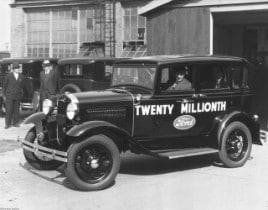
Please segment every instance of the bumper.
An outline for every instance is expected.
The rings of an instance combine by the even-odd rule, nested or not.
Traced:
[[[40,145],[36,142],[35,143],[31,143],[22,139],[18,137],[17,141],[19,142],[22,148],[29,151],[34,153],[37,156],[42,156],[46,157],[50,159],[59,161],[67,163],[67,152],[65,152],[44,147]]]

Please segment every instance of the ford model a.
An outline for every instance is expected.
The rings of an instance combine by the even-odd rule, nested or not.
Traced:
[[[52,170],[65,162],[67,178],[80,190],[99,190],[110,186],[114,180],[120,168],[120,153],[130,150],[131,152],[150,155],[159,158],[173,159],[188,156],[217,153],[222,164],[227,167],[239,167],[245,164],[251,153],[252,143],[259,143],[259,131],[258,116],[250,114],[250,104],[251,92],[247,84],[248,64],[246,60],[234,57],[206,56],[157,56],[153,57],[135,58],[117,62],[114,67],[112,78],[111,88],[103,91],[83,92],[63,95],[53,101],[45,100],[43,104],[43,112],[36,113],[26,119],[25,123],[34,123],[34,127],[29,131],[22,143],[26,160],[35,168],[43,170]]]
[[[68,92],[72,93],[79,92],[95,90],[100,90],[108,88],[110,84],[111,77],[112,67],[116,59],[114,58],[98,58],[78,57],[74,58],[61,59],[58,63],[59,65],[60,82],[59,80],[60,86],[60,93]]]

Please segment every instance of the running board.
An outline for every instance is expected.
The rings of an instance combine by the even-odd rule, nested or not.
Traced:
[[[212,148],[184,148],[182,149],[170,151],[151,151],[154,153],[158,156],[162,158],[174,159],[178,158],[194,156],[203,155],[207,154],[218,153],[219,150]]]

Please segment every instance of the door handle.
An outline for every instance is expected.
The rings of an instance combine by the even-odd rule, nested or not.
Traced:
[[[204,94],[203,94],[198,94],[200,95],[198,96],[203,98],[208,96]]]
[[[177,100],[176,102],[183,103],[189,103],[191,101],[187,99],[179,99],[181,100]]]

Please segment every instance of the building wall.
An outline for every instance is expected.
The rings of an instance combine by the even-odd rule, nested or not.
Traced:
[[[25,17],[24,12],[22,8],[12,8],[11,11],[11,45],[10,47],[11,57],[21,57],[25,56],[26,36],[25,38],[26,32]]]
[[[121,55],[123,47],[123,41],[122,43],[123,37],[123,9],[121,4],[119,3],[117,3],[115,9],[115,15],[116,13],[115,19],[116,23],[115,32],[115,57],[119,57]]]
[[[91,24],[86,23],[88,18],[83,15],[83,11],[91,7],[96,9],[101,4],[95,4],[90,1],[82,0],[78,1],[72,0],[60,1],[20,1],[15,1],[11,9],[12,12],[11,17],[12,21],[11,26],[11,52],[12,56],[21,57],[25,56],[42,57],[56,57],[60,58],[65,57],[73,57],[79,51],[79,47],[84,42],[102,41],[106,43],[106,49],[105,51],[108,55],[109,49],[107,47],[107,39],[105,35],[107,27],[107,22],[104,21],[104,13],[102,18],[103,23],[99,24],[101,20],[93,20]],[[143,5],[150,0],[142,1],[131,0],[127,1],[116,1],[115,8],[115,39],[113,40],[115,44],[115,57],[119,57],[122,53],[124,47],[125,37],[125,26],[130,26],[124,22],[124,17],[126,9],[138,7]],[[73,21],[73,10],[77,8],[77,19]],[[139,27],[135,27],[131,27],[132,33],[134,29],[134,34],[138,34],[135,29],[138,31]],[[85,24],[92,27],[90,30],[82,29]],[[77,22],[77,28],[73,28],[74,22]],[[82,36],[86,34],[87,40],[83,40]],[[135,18],[131,16],[129,21],[133,21]],[[136,16],[136,23],[140,22],[139,21]],[[61,14],[61,9],[65,13]],[[77,36],[74,41],[73,36]],[[63,23],[59,24],[60,20]],[[133,41],[128,39],[127,39],[127,41]],[[93,19],[96,17],[94,14]]]
[[[208,8],[199,7],[201,8],[179,8],[158,10],[152,13],[147,16],[147,29],[148,53],[149,55],[166,54],[180,54],[184,53],[203,54],[208,54],[210,45],[210,12]]]

